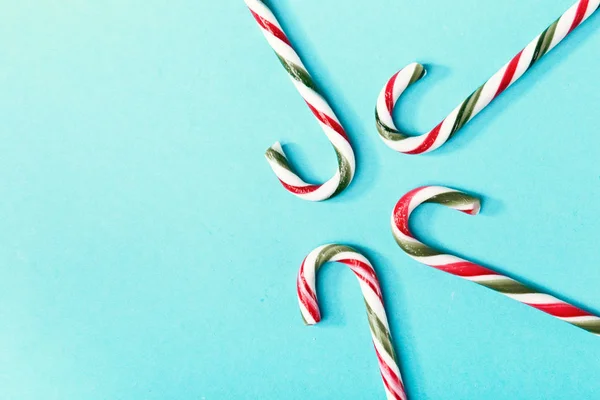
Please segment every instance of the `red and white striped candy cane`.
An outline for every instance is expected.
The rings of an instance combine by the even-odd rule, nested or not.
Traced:
[[[530,43],[509,62],[458,106],[440,123],[428,133],[417,136],[409,136],[398,130],[392,118],[393,109],[401,94],[413,83],[417,81],[425,75],[425,69],[421,64],[413,63],[393,75],[379,95],[376,108],[376,125],[379,133],[385,144],[396,151],[408,154],[420,154],[435,150],[441,146],[455,133],[474,117],[500,94],[516,81],[539,60],[600,7],[600,0],[580,0]]]
[[[358,279],[367,309],[367,313],[373,341],[378,360],[386,394],[388,400],[403,400],[407,398],[396,359],[378,278],[371,264],[366,258],[351,247],[335,244],[327,244],[319,247],[312,251],[303,261],[297,277],[297,293],[302,317],[307,325],[313,325],[319,322],[321,318],[317,297],[316,286],[316,274],[318,269],[327,262],[337,262],[347,265],[354,272]]]
[[[412,190],[401,198],[394,208],[391,221],[393,234],[400,247],[412,258],[426,265],[479,284],[553,316],[596,335],[600,335],[600,318],[575,306],[558,299],[548,294],[536,290],[509,277],[482,266],[449,254],[445,254],[419,241],[411,232],[409,226],[409,219],[412,212],[422,203],[434,203],[443,205],[475,216],[480,211],[480,202],[478,198],[456,190],[438,186],[425,186]]]
[[[287,191],[303,199],[313,201],[321,201],[337,195],[349,185],[353,178],[355,170],[355,160],[354,153],[346,133],[340,122],[327,102],[317,89],[316,85],[271,10],[260,0],[244,0],[266,38],[289,75],[295,86],[305,101],[333,146],[337,156],[338,168],[333,177],[323,184],[310,184],[301,179],[292,169],[278,141],[266,151],[265,156],[275,174]]]

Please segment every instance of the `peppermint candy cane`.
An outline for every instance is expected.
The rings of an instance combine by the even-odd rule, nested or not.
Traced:
[[[459,191],[440,186],[425,186],[413,190],[402,197],[396,205],[393,212],[391,221],[393,234],[400,247],[411,257],[421,263],[451,274],[471,281],[496,291],[571,324],[600,336],[600,318],[552,296],[536,290],[511,278],[479,265],[452,255],[445,254],[424,244],[415,238],[409,228],[409,218],[414,209],[423,203],[434,203],[444,205],[471,215],[476,215],[480,209],[480,203],[479,199]]]
[[[366,258],[351,247],[335,244],[327,244],[319,247],[312,251],[303,261],[297,277],[297,292],[301,312],[304,322],[308,325],[313,325],[319,322],[321,318],[316,291],[316,272],[324,264],[328,262],[337,262],[347,265],[357,276],[364,298],[372,337],[387,397],[390,400],[403,400],[407,398],[396,359],[378,278],[371,264]]]
[[[334,176],[322,184],[310,184],[301,179],[292,169],[284,152],[278,141],[266,151],[265,155],[273,171],[286,190],[303,199],[313,201],[322,201],[334,196],[342,191],[349,185],[353,178],[355,170],[355,160],[354,153],[346,133],[330,106],[319,92],[312,78],[301,61],[271,10],[260,0],[244,0],[273,50],[288,73],[295,86],[316,118],[333,146],[337,156],[338,168]]]
[[[396,151],[408,154],[419,154],[432,151],[440,147],[454,134],[473,118],[494,99],[516,81],[539,60],[600,7],[600,0],[580,0],[530,43],[509,62],[458,106],[440,123],[430,132],[417,136],[408,136],[397,129],[392,117],[394,106],[403,92],[413,83],[417,81],[425,75],[425,69],[421,64],[413,63],[396,73],[387,83],[378,97],[376,109],[376,125],[379,133],[385,144]]]

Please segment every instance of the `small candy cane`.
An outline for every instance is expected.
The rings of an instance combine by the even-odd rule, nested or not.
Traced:
[[[338,168],[334,176],[322,184],[310,184],[301,179],[292,169],[278,141],[266,151],[265,156],[275,174],[287,191],[303,199],[313,201],[322,201],[339,194],[349,185],[353,178],[355,170],[355,156],[348,137],[344,129],[327,102],[319,92],[312,79],[271,10],[260,0],[244,0],[269,43],[275,52],[299,92],[316,118],[333,146],[337,156]]]
[[[393,234],[400,247],[411,257],[421,263],[462,278],[472,281],[553,316],[559,319],[600,336],[600,318],[554,297],[531,288],[511,278],[479,265],[452,255],[445,254],[424,244],[415,238],[409,228],[409,219],[412,212],[422,203],[430,203],[441,204],[474,216],[480,211],[480,203],[479,199],[459,191],[440,186],[425,186],[413,190],[402,197],[396,205],[393,212],[391,221]]]
[[[312,251],[303,261],[297,277],[297,291],[300,308],[304,322],[308,325],[313,325],[319,322],[321,318],[316,292],[316,272],[324,264],[328,262],[337,262],[345,264],[350,267],[357,277],[363,294],[373,341],[378,360],[386,394],[388,400],[403,400],[407,398],[397,363],[378,279],[370,262],[361,254],[351,247],[335,244],[321,246]]]
[[[387,83],[379,95],[376,108],[376,125],[379,133],[385,144],[396,151],[408,154],[420,154],[435,150],[441,146],[455,133],[474,117],[501,93],[516,81],[539,60],[600,7],[600,0],[580,0],[522,50],[508,63],[450,113],[444,120],[428,133],[417,136],[409,136],[399,131],[393,121],[392,114],[395,105],[402,93],[413,83],[417,81],[425,75],[425,69],[421,64],[413,63],[396,73]]]

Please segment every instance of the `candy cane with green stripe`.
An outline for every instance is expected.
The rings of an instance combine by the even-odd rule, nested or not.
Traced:
[[[316,288],[316,273],[321,266],[328,262],[337,262],[347,265],[357,276],[365,302],[372,337],[386,393],[388,400],[405,400],[406,396],[393,346],[379,282],[373,267],[366,258],[351,247],[335,244],[321,246],[312,251],[303,261],[297,277],[297,293],[302,317],[307,325],[314,325],[321,320]]]
[[[412,190],[401,198],[394,208],[391,221],[393,234],[400,247],[411,257],[421,263],[479,284],[546,313],[566,322],[600,336],[600,318],[575,306],[558,299],[548,294],[538,291],[507,276],[498,273],[490,269],[452,255],[445,254],[420,242],[411,232],[409,226],[409,219],[412,212],[422,203],[431,203],[440,204],[475,216],[480,210],[480,199],[462,192],[444,187],[434,186],[426,186]]]
[[[379,133],[385,144],[396,151],[408,154],[422,154],[437,149],[489,104],[501,93],[516,81],[539,60],[600,7],[600,0],[580,0],[530,43],[509,62],[458,106],[440,123],[430,132],[417,136],[408,136],[397,129],[392,117],[393,109],[402,93],[413,83],[417,81],[425,75],[425,69],[421,64],[413,63],[393,75],[381,92],[377,101],[376,112],[376,125]]]
[[[303,199],[313,201],[325,200],[338,194],[348,186],[353,178],[355,170],[355,156],[348,137],[344,129],[328,103],[320,93],[312,79],[271,10],[260,0],[244,0],[261,29],[261,30],[311,111],[318,121],[321,127],[333,146],[337,156],[338,168],[333,177],[323,184],[310,184],[301,179],[292,169],[278,141],[266,151],[265,155],[272,169],[286,190]]]

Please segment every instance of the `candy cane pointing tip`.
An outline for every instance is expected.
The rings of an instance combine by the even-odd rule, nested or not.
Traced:
[[[266,151],[265,155],[273,171],[286,190],[303,199],[313,201],[321,201],[337,195],[349,185],[353,178],[355,170],[355,160],[354,153],[346,133],[340,122],[327,102],[319,92],[312,78],[306,69],[271,10],[260,0],[244,0],[267,40],[298,90],[333,146],[337,156],[338,168],[333,177],[323,184],[310,184],[301,179],[292,169],[278,141]]]
[[[459,191],[440,186],[426,186],[412,190],[401,198],[394,208],[391,221],[393,234],[398,244],[410,257],[426,265],[479,284],[553,316],[559,319],[600,336],[600,318],[552,296],[531,288],[507,276],[498,273],[492,270],[455,256],[443,253],[420,242],[411,232],[409,226],[409,219],[412,212],[422,203],[437,203],[473,215],[478,214],[480,207],[479,199]]]
[[[328,262],[337,262],[347,265],[357,276],[363,294],[373,341],[386,393],[388,400],[403,400],[407,398],[397,363],[378,279],[370,262],[361,254],[350,247],[336,244],[330,244],[321,246],[312,251],[305,259],[300,268],[297,279],[297,293],[302,317],[307,325],[313,325],[319,322],[321,318],[317,297],[316,286],[316,273],[321,266]]]
[[[600,7],[600,0],[580,0],[530,43],[486,82],[468,97],[430,132],[417,136],[406,135],[397,129],[392,117],[394,106],[403,92],[412,84],[424,76],[425,70],[421,64],[415,63],[409,65],[395,74],[387,83],[378,97],[376,109],[376,125],[379,133],[385,144],[396,151],[408,154],[420,154],[435,150],[441,146],[455,133],[474,117],[500,94],[516,81],[539,60]]]

